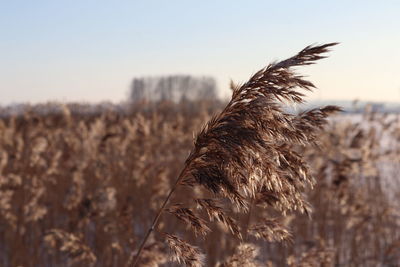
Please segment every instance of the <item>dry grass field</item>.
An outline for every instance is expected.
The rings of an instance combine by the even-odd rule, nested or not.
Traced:
[[[106,111],[96,114],[83,114],[64,107],[64,112],[45,114],[27,110],[23,115],[1,118],[0,123],[0,222],[0,266],[123,266],[139,243],[180,170],[192,146],[193,136],[221,105],[206,103],[192,103],[182,104],[160,103],[152,106],[137,106],[128,112]],[[398,117],[365,112],[362,124],[340,115],[332,120],[321,134],[319,147],[309,147],[301,151],[308,163],[317,182],[314,189],[306,192],[313,210],[311,217],[289,212],[281,221],[291,232],[293,241],[286,244],[262,241],[251,237],[245,241],[251,245],[238,246],[241,242],[218,223],[211,224],[212,234],[205,238],[197,238],[172,216],[166,213],[155,235],[146,246],[142,264],[154,265],[164,263],[168,266],[170,255],[161,232],[171,232],[201,247],[210,265],[225,261],[239,249],[239,253],[254,255],[245,259],[261,264],[304,266],[321,261],[327,266],[397,266],[400,260],[400,227],[399,206],[400,188],[398,178],[400,167],[400,121]],[[251,220],[264,216],[262,210],[252,213]],[[241,216],[235,219],[244,226],[249,218]],[[178,202],[191,196],[181,194],[176,197]],[[393,143],[382,149],[380,144],[385,141]]]
[[[94,111],[83,105],[31,106],[18,113],[1,110],[0,127],[0,266],[127,266],[132,264],[146,234],[156,215],[160,216],[138,259],[137,266],[198,266],[202,263],[207,266],[400,266],[400,183],[398,177],[400,169],[400,119],[398,115],[377,113],[367,110],[358,119],[345,114],[334,115],[326,121],[326,117],[337,108],[328,107],[294,115],[285,113],[272,99],[271,92],[255,94],[252,90],[275,78],[274,85],[287,87],[272,92],[273,97],[296,102],[302,102],[302,95],[292,90],[292,85],[306,89],[312,85],[288,70],[293,65],[306,65],[308,61],[320,59],[312,51],[304,50],[299,55],[263,69],[241,87],[234,88],[232,102],[226,103],[201,101],[183,102],[136,103],[125,107],[104,108]],[[171,189],[173,193],[164,211],[159,210]]]

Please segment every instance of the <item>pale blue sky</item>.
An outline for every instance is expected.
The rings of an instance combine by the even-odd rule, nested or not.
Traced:
[[[320,88],[309,99],[347,99],[400,101],[400,1],[203,1],[84,1],[39,1],[0,0],[0,105],[18,102],[67,101],[98,101],[109,100],[117,102],[125,99],[131,79],[135,76],[169,74],[213,75],[217,79],[222,95],[228,95],[228,80],[244,81],[253,73],[271,61],[290,57],[308,44],[341,41],[328,58],[313,66],[300,69]]]

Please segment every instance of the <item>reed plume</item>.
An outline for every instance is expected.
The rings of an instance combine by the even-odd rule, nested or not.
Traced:
[[[259,248],[252,244],[248,243],[242,243],[235,249],[235,253],[227,259],[223,263],[216,265],[219,267],[238,267],[243,266],[254,267],[269,266],[267,265],[262,265],[261,262],[257,261],[256,257],[259,255]]]
[[[204,256],[198,248],[191,245],[190,244],[174,235],[166,234],[165,233],[166,239],[166,240],[170,248],[174,253],[174,259],[179,263],[185,263],[185,265],[193,267],[198,267],[203,265],[204,257]]]
[[[285,112],[284,103],[302,103],[304,94],[300,91],[311,91],[315,86],[295,72],[294,67],[313,64],[317,60],[324,58],[323,54],[337,43],[330,43],[324,45],[307,47],[291,58],[271,64],[257,72],[244,85],[233,87],[232,98],[222,112],[211,119],[195,138],[194,147],[186,161],[183,169],[172,189],[157,215],[136,256],[136,262],[148,237],[155,227],[162,213],[167,210],[189,225],[196,234],[205,235],[210,231],[206,223],[192,209],[174,205],[170,209],[165,208],[174,191],[181,185],[200,185],[211,193],[215,198],[223,201],[228,200],[233,205],[226,205],[230,212],[247,213],[253,200],[259,205],[265,204],[283,212],[297,210],[308,213],[309,207],[302,194],[302,189],[314,184],[307,165],[296,151],[296,145],[302,146],[316,143],[318,130],[323,126],[328,115],[341,109],[335,106],[330,106],[301,113],[296,115]],[[214,199],[207,200],[193,199],[196,204],[208,214],[211,219],[217,219],[227,226],[235,236],[241,238],[239,227],[222,207],[217,206]],[[249,226],[250,233],[271,240],[280,240],[288,238],[290,234],[272,220],[267,220],[264,225]],[[183,256],[180,260],[187,263]],[[278,234],[273,230],[279,228]],[[179,258],[179,253],[175,255]]]
[[[86,266],[93,266],[96,262],[96,257],[91,250],[87,245],[83,243],[81,239],[75,235],[64,231],[59,229],[54,229],[47,232],[44,238],[46,245],[51,249],[64,253],[67,257],[70,264],[67,265],[72,265],[77,263],[82,264]]]

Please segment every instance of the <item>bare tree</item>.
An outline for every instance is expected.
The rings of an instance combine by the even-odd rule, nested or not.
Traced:
[[[214,79],[210,77],[195,77],[187,75],[172,75],[174,76],[156,77],[146,77],[133,79],[130,91],[130,100],[135,101],[145,100],[150,101],[157,101],[168,100],[178,102],[184,100],[204,100],[208,99],[211,100],[217,98],[217,92],[216,83]]]

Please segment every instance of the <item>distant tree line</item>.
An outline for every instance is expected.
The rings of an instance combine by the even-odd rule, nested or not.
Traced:
[[[215,100],[217,97],[217,89],[215,79],[210,77],[195,77],[188,75],[171,75],[173,76],[152,77],[134,78],[132,82],[129,97],[131,101],[139,101],[143,100],[152,101],[160,101],[167,100],[177,102],[188,100]]]

